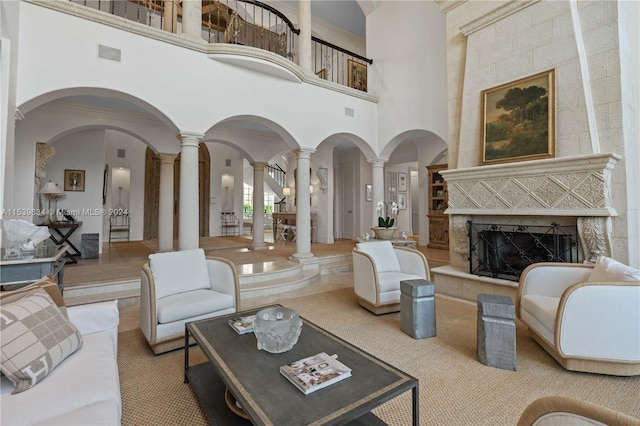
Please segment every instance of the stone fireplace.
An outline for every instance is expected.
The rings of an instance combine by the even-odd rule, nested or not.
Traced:
[[[477,293],[495,293],[513,296],[518,280],[500,275],[470,273],[470,263],[473,259],[475,247],[470,247],[469,232],[469,223],[497,224],[506,229],[508,235],[516,233],[519,227],[526,226],[528,234],[545,234],[544,230],[530,233],[531,227],[547,228],[552,227],[575,229],[578,240],[573,248],[570,239],[563,242],[566,247],[558,261],[592,262],[600,255],[611,256],[611,218],[618,215],[611,202],[611,175],[621,156],[611,153],[607,153],[502,164],[451,170],[441,172],[448,185],[449,205],[445,213],[450,215],[450,240],[452,247],[449,266],[433,268],[437,290],[442,293],[474,300]]]

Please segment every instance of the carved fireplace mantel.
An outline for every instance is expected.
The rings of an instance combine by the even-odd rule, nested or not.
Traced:
[[[484,166],[460,169],[452,169],[440,172],[448,184],[448,208],[445,213],[451,215],[453,238],[462,244],[455,249],[459,254],[469,249],[461,243],[466,239],[466,227],[461,225],[471,216],[567,216],[576,217],[580,239],[586,261],[594,261],[599,255],[611,255],[611,217],[618,215],[611,202],[611,172],[622,156],[614,153],[604,153]]]

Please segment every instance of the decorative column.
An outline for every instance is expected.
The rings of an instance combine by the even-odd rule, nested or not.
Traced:
[[[173,227],[174,181],[174,162],[178,154],[160,153],[160,175],[159,198],[158,225],[158,252],[164,252],[173,251],[173,239],[174,231]]]
[[[191,38],[201,40],[202,38],[201,34],[202,22],[202,0],[182,0],[182,35]]]
[[[263,162],[253,162],[254,175],[253,202],[253,242],[251,248],[254,250],[263,250],[267,248],[264,242],[264,168],[267,163]]]
[[[373,190],[372,219],[372,226],[377,226],[378,225],[376,209],[376,206],[379,201],[384,200],[384,164],[388,159],[377,159],[369,160],[372,166],[372,182]]]
[[[296,200],[296,252],[289,259],[303,263],[315,257],[311,252],[311,247],[310,200],[310,156],[315,150],[306,148],[302,148],[296,151],[297,157]]]
[[[300,31],[298,38],[298,56],[299,54],[298,64],[302,69],[304,71],[311,73],[312,71],[312,51],[311,28],[311,1],[307,0],[298,0],[298,16]]]
[[[164,3],[163,29],[165,31],[173,33],[177,33],[178,15],[179,0],[165,0]]]
[[[199,183],[198,170],[198,153],[199,141],[204,135],[200,133],[184,132],[180,132],[179,137],[181,141],[180,193],[179,214],[179,227],[178,232],[179,246],[179,250],[194,249],[199,247],[199,214],[198,187]]]

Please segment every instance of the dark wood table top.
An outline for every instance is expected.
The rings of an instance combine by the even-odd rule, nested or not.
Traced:
[[[279,354],[273,354],[257,349],[254,333],[239,335],[226,323],[229,318],[253,314],[259,310],[255,309],[226,316],[189,323],[186,329],[195,339],[220,377],[255,424],[289,425],[294,424],[343,424],[364,415],[377,406],[413,388],[414,416],[417,415],[417,394],[418,380],[381,360],[352,345],[303,318],[302,332],[296,345],[289,351]],[[338,360],[352,369],[352,376],[318,391],[305,395],[279,373],[279,366],[319,353],[338,354]]]

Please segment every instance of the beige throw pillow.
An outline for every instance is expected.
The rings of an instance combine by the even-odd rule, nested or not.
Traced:
[[[0,305],[0,331],[2,337],[0,370],[8,377],[15,387],[13,394],[22,392],[34,386],[42,380],[57,366],[82,346],[82,337],[76,327],[67,320],[45,290],[37,289],[17,301]]]
[[[15,290],[4,291],[0,291],[0,304],[12,303],[24,297],[29,293],[36,289],[41,288],[47,291],[48,294],[60,309],[65,316],[68,317],[66,308],[63,296],[57,283],[52,274],[48,274],[38,281]]]

